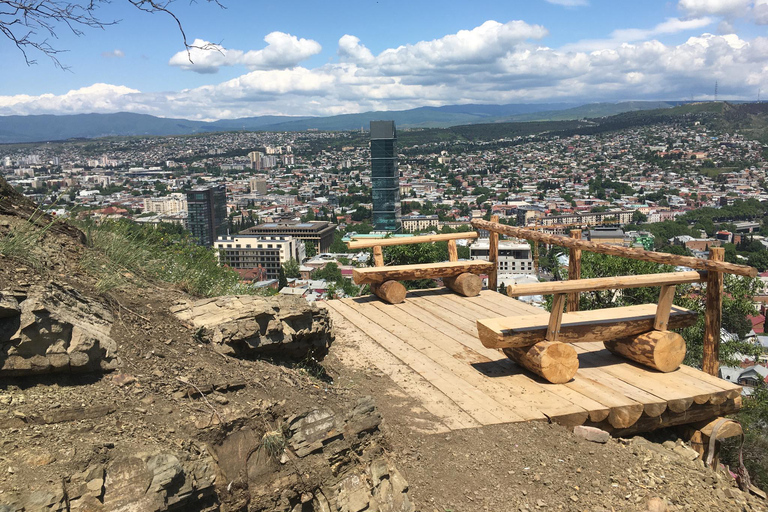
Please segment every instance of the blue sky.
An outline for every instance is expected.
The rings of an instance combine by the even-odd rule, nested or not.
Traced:
[[[717,79],[721,98],[754,99],[761,85],[768,96],[768,0],[605,1],[601,0],[456,1],[386,0],[268,2],[224,0],[225,10],[205,1],[172,3],[190,42],[213,49],[193,49],[190,63],[178,31],[169,16],[139,12],[122,0],[115,0],[101,9],[100,18],[121,21],[102,30],[88,29],[78,38],[60,27],[53,45],[69,51],[58,56],[69,71],[58,70],[44,55],[29,54],[38,64],[28,67],[18,49],[0,37],[0,115],[131,111],[169,117],[201,119],[231,118],[266,114],[317,115],[462,103],[596,102],[647,99],[711,99]]]

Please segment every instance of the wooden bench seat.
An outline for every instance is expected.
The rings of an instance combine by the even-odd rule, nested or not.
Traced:
[[[443,278],[455,277],[465,273],[479,274],[492,272],[495,268],[495,263],[481,260],[472,260],[468,261],[454,261],[423,264],[371,267],[354,269],[352,278],[356,284],[380,284],[390,280],[398,281],[405,280]]]
[[[653,331],[657,310],[657,304],[643,304],[631,306],[567,313],[562,314],[562,321],[557,333],[557,340],[564,342],[589,342],[608,341]],[[486,348],[499,348],[526,347],[545,340],[551,316],[550,312],[522,317],[504,317],[477,320],[477,327],[480,340]],[[676,329],[691,326],[696,322],[697,312],[677,306],[671,306],[667,329]]]

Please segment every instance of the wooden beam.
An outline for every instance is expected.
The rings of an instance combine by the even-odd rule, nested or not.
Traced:
[[[553,341],[542,341],[530,347],[507,348],[502,351],[506,356],[520,365],[550,382],[556,384],[562,384],[570,381],[576,373],[579,365],[577,353],[571,345]]]
[[[448,248],[448,253],[449,261],[453,262],[458,261],[458,251],[457,247],[456,242],[455,240],[449,240],[447,244]]]
[[[488,275],[488,290],[497,291],[498,287],[497,281],[498,275],[498,267],[499,233],[491,231],[489,234],[489,261],[494,264],[494,269]],[[491,222],[498,223],[499,219],[498,215],[493,215],[491,218]]]
[[[571,239],[566,237],[546,234],[536,231],[494,223],[474,218],[471,222],[473,227],[497,232],[506,235],[571,248],[576,248],[586,251],[663,264],[688,267],[694,269],[716,271],[755,278],[757,274],[757,269],[748,266],[729,263],[719,260],[707,260],[691,257],[675,255],[588,241]]]
[[[653,330],[656,310],[655,303],[622,307],[567,313],[563,315],[558,340],[564,342],[601,342],[641,334]],[[486,348],[499,348],[529,346],[545,339],[550,319],[549,313],[531,315],[481,319],[476,322],[479,339]],[[696,312],[673,305],[669,323],[669,329],[683,328],[694,324],[698,316]]]
[[[463,273],[455,277],[446,277],[442,279],[446,287],[463,296],[468,297],[473,297],[478,295],[482,289],[483,285],[482,277],[471,273]]]
[[[613,340],[605,341],[604,344],[607,349],[614,354],[622,356],[648,367],[666,373],[676,370],[684,360],[686,352],[686,345],[682,336],[676,332],[655,330],[635,336]]]
[[[532,295],[545,295],[557,293],[563,293],[586,292],[598,290],[629,288],[649,287],[704,282],[706,278],[706,272],[688,271],[686,272],[676,272],[622,276],[561,281],[508,285],[507,290],[507,295],[513,297]]]
[[[606,421],[595,425],[610,432],[615,437],[627,437],[644,432],[649,432],[657,429],[709,420],[717,417],[735,413],[740,410],[742,401],[740,396],[717,405],[709,404],[691,406],[688,410],[678,413],[668,410],[658,417],[643,416],[631,426],[626,428],[615,428]]]
[[[719,351],[722,316],[723,272],[709,272],[707,279],[706,301],[705,308],[705,329],[703,341],[703,351],[702,370],[710,375],[717,376],[719,367]],[[720,247],[710,248],[709,258],[713,262],[722,262],[724,258],[724,248]]]
[[[563,314],[563,310],[565,299],[565,294],[555,294],[553,298],[550,316],[545,337],[545,341],[557,341],[560,333]]]
[[[577,248],[571,248],[569,251],[569,265],[568,280],[571,281],[579,280],[581,277],[581,250]],[[567,306],[567,312],[574,312],[579,310],[579,292],[573,292],[568,295]],[[570,238],[577,240],[581,240],[582,236],[582,229],[574,229],[570,231]]]
[[[377,245],[382,246],[407,245],[411,244],[422,243],[440,242],[444,241],[462,239],[474,239],[478,238],[477,232],[468,232],[464,233],[453,233],[445,234],[425,235],[409,237],[405,236],[388,238],[369,238],[349,241],[345,243],[349,249],[360,249],[373,247]]]
[[[670,313],[673,302],[675,291],[675,285],[668,284],[661,286],[659,301],[657,305],[657,310],[653,328],[658,331],[665,331],[667,328]]]
[[[379,267],[384,267],[383,254],[382,247],[379,245],[373,246],[373,262],[374,266]]]
[[[378,284],[390,280],[406,280],[454,277],[466,272],[477,274],[493,271],[493,264],[489,262],[480,260],[445,262],[409,265],[357,268],[353,270],[353,279],[356,284]]]
[[[372,292],[387,303],[394,304],[402,303],[404,301],[406,294],[406,290],[403,284],[394,280],[389,280],[379,284],[371,284],[370,287]]]

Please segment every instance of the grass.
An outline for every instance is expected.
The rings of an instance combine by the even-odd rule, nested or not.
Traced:
[[[273,431],[268,431],[262,436],[261,445],[269,456],[276,460],[283,454],[286,444],[286,439],[282,432],[278,430],[271,430]]]
[[[55,222],[51,220],[47,225],[40,227],[34,221],[42,215],[35,210],[28,220],[22,222],[11,227],[7,234],[0,236],[0,254],[6,257],[18,260],[30,265],[38,270],[44,268],[40,256],[41,251],[40,247],[40,243],[43,237]]]
[[[173,284],[193,295],[208,297],[231,294],[259,294],[259,290],[240,284],[238,275],[233,270],[219,266],[213,249],[196,245],[190,235],[171,225],[158,227],[140,226],[129,221],[119,220],[95,224],[89,221],[80,225],[85,233],[90,249],[79,263],[83,270],[98,278],[97,289],[102,292],[122,288],[132,279],[155,280]]]

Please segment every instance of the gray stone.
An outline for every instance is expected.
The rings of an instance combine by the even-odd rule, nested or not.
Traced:
[[[19,306],[18,302],[15,297],[11,295],[7,292],[0,292],[0,318],[6,318],[18,316],[21,314],[21,310]]]
[[[592,442],[604,444],[608,442],[611,437],[609,433],[598,428],[594,427],[579,425],[574,428],[574,434],[578,437]]]
[[[110,336],[113,319],[111,314],[105,305],[97,300],[85,297],[73,288],[53,282],[31,287],[27,295],[18,305],[18,314],[8,316],[3,314],[16,299],[4,293],[0,295],[0,350],[0,376],[20,376],[53,372],[78,372],[109,371],[116,367],[117,344]]]
[[[267,298],[252,296],[225,296],[214,298],[179,303],[170,309],[175,315],[199,336],[211,342],[219,353],[232,356],[274,356],[300,360],[311,357],[320,360],[325,356],[334,338],[330,318],[327,311],[300,298],[281,296]]]

